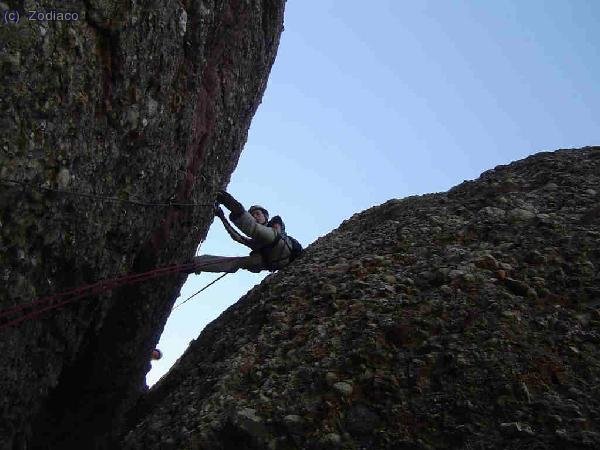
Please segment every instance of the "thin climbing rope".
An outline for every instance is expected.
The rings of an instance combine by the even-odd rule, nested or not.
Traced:
[[[167,203],[161,202],[148,202],[136,200],[121,199],[117,197],[86,193],[75,191],[66,190],[51,188],[33,184],[23,181],[1,177],[0,180],[3,184],[15,184],[27,187],[33,190],[38,190],[52,192],[66,195],[70,195],[117,203],[126,203],[139,206],[156,207],[213,207],[215,203],[207,204],[185,203],[177,203],[171,202]]]
[[[215,283],[230,273],[226,272],[216,279],[189,297],[188,298],[172,308],[172,311],[178,308],[197,295],[202,292]]]

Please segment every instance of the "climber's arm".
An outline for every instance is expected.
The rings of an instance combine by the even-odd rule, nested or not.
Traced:
[[[245,211],[237,217],[230,215],[231,219],[238,228],[253,240],[263,245],[273,242],[277,237],[278,233],[274,228],[259,224],[249,212]]]
[[[222,210],[219,207],[215,208],[215,213],[221,220],[227,232],[233,240],[247,246],[253,250],[252,240],[239,234],[227,220]]]
[[[231,211],[230,218],[239,216],[245,212],[245,209],[241,203],[239,202],[230,194],[224,191],[220,191],[217,195],[217,201],[222,204]]]
[[[239,202],[229,194],[223,191],[220,191],[217,196],[217,200],[230,210],[231,212],[229,217],[240,230],[255,241],[259,245],[269,244],[275,240],[277,236],[277,231],[270,227],[258,224],[252,215],[244,209],[240,202]]]

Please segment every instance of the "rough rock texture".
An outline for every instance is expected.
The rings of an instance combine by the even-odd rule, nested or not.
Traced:
[[[226,185],[246,139],[250,121],[262,97],[277,48],[283,22],[284,0],[82,1],[0,1],[0,11],[20,9],[21,23],[0,26],[0,309],[32,301],[38,297],[107,278],[189,260],[212,221],[211,204],[218,189]],[[0,448],[90,448],[107,444],[107,433],[118,430],[123,414],[144,386],[151,348],[155,345],[184,276],[179,276],[121,289],[0,332]],[[77,12],[79,21],[29,21],[23,10],[50,11]],[[122,199],[156,203],[196,203],[199,207],[136,205]],[[54,190],[80,192],[92,197],[59,193]],[[98,195],[119,198],[113,202]]]
[[[600,449],[600,147],[537,154],[506,166],[499,166],[444,193],[392,200],[354,216],[331,233],[313,243],[302,258],[262,282],[206,328],[170,372],[143,399],[124,442],[126,448],[263,449],[310,449],[555,448]]]

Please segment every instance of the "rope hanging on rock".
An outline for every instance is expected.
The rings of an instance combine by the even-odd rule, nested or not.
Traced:
[[[223,259],[217,259],[214,261],[199,265],[192,263],[168,266],[151,270],[143,273],[131,274],[101,281],[69,290],[61,293],[39,298],[27,304],[14,306],[0,311],[0,331],[7,328],[35,318],[48,311],[60,308],[70,303],[126,285],[136,284],[152,279],[176,273],[185,272],[189,273],[200,268],[220,263]],[[158,207],[209,207],[214,208],[214,203],[208,204],[149,202],[136,200],[122,199],[115,197],[51,188],[33,184],[25,181],[0,177],[0,184],[19,185],[26,189],[44,191],[65,195],[71,195],[110,202],[131,204],[139,206]],[[174,310],[225,276],[225,273],[185,300],[172,308]],[[272,264],[290,258],[286,257],[270,262]]]
[[[116,203],[122,203],[140,206],[153,207],[175,207],[210,208],[214,207],[214,203],[206,204],[166,202],[151,202],[138,200],[122,199],[116,197],[75,191],[52,188],[36,185],[20,180],[0,177],[0,183],[11,185],[19,185],[30,190],[34,190],[50,192],[65,195],[77,196],[97,200]]]
[[[64,307],[66,305],[91,296],[97,295],[122,286],[136,284],[152,279],[172,274],[184,272],[189,273],[195,270],[214,264],[218,264],[221,260],[217,260],[201,265],[190,263],[163,267],[140,273],[124,275],[75,288],[61,293],[39,298],[27,304],[13,306],[0,311],[0,331],[7,328],[35,318],[48,311]],[[214,208],[214,203],[207,204],[150,202],[136,200],[122,199],[115,197],[46,187],[21,180],[0,177],[0,183],[7,185],[20,185],[24,189],[52,192],[58,194],[76,196],[109,202],[120,203],[150,207],[169,207]],[[224,276],[222,276],[198,292],[202,291]]]
[[[48,311],[60,308],[68,304],[85,298],[103,293],[121,286],[137,284],[149,280],[169,275],[183,272],[188,273],[219,262],[219,260],[202,265],[198,265],[194,263],[166,266],[141,273],[129,274],[114,278],[100,281],[56,294],[39,298],[29,303],[21,305],[17,305],[0,311],[0,325],[0,330],[35,318]]]

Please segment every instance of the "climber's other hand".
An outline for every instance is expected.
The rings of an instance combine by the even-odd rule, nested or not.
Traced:
[[[217,195],[217,201],[222,204],[232,212],[236,215],[240,215],[244,213],[244,208],[240,202],[239,202],[230,194],[224,191],[219,191]]]
[[[223,210],[217,205],[215,205],[214,210],[214,214],[219,217],[221,218],[225,218],[225,214]]]

